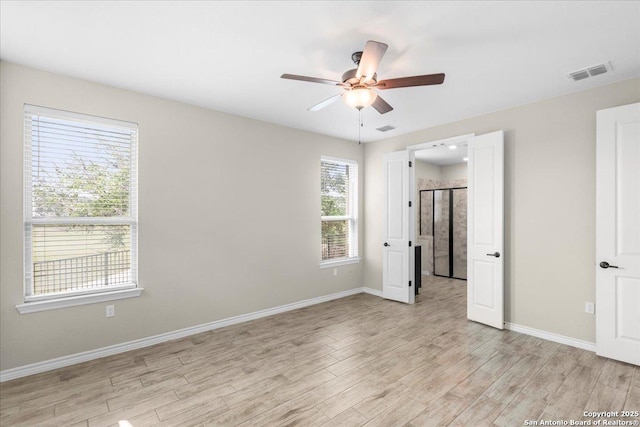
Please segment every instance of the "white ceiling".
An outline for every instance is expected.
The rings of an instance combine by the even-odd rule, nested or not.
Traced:
[[[465,162],[464,158],[467,158],[467,142],[459,144],[443,144],[426,149],[415,151],[415,159],[421,161],[440,166],[447,166]],[[455,149],[449,149],[450,145],[456,147]]]
[[[396,110],[381,116],[370,107],[363,111],[362,141],[373,141],[509,107],[640,76],[640,2],[593,1],[553,2],[398,2],[385,1],[329,2],[171,2],[167,1],[113,2],[0,1],[0,58],[20,64],[296,128],[352,140],[358,139],[358,112],[338,102],[316,113],[305,109],[341,91],[335,87],[280,79],[282,72],[335,79],[354,66],[349,57],[370,39],[387,43],[389,48],[378,70],[379,79],[444,72],[447,78],[442,86],[395,89],[379,92]],[[573,83],[564,73],[610,60],[615,71]],[[389,124],[399,127],[384,134],[374,129]]]

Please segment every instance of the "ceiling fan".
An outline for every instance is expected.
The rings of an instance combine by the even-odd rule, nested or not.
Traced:
[[[338,81],[291,74],[282,74],[281,78],[332,85],[342,87],[346,92],[335,95],[309,108],[308,111],[317,111],[331,104],[342,97],[346,104],[359,110],[372,105],[381,115],[393,110],[393,107],[378,95],[374,88],[382,90],[416,86],[435,85],[442,84],[445,77],[444,73],[397,78],[378,81],[376,71],[388,47],[387,44],[369,40],[366,44],[364,51],[354,52],[351,57],[357,68],[346,71],[342,76],[342,81]]]

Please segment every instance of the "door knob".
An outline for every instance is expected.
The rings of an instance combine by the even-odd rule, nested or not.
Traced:
[[[605,261],[603,261],[599,263],[600,267],[604,269],[611,268],[620,268],[617,266],[611,265],[607,262]]]
[[[489,256],[493,256],[497,258],[501,257],[500,256],[500,253],[499,252],[496,252],[487,254]]]
[[[386,241],[384,244],[385,248],[386,247],[390,246]]]

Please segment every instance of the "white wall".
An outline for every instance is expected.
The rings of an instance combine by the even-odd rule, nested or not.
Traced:
[[[633,79],[460,121],[365,145],[365,259],[364,286],[382,290],[382,214],[383,208],[382,155],[387,152],[401,150],[411,145],[469,133],[483,134],[501,129],[505,131],[505,251],[506,321],[592,342],[595,342],[595,317],[584,312],[584,301],[595,301],[595,136],[596,110],[640,101],[640,79]]]
[[[442,167],[422,160],[416,159],[415,162],[415,174],[416,180],[421,178],[424,179],[432,179],[437,180],[441,179],[442,171]]]
[[[463,179],[467,179],[467,162],[451,165],[441,167],[441,179],[444,180],[450,181]]]
[[[1,113],[0,178],[0,349],[1,370],[102,347],[362,286],[362,264],[343,266],[335,278],[331,269],[320,269],[320,155],[327,155],[359,160],[362,184],[362,147],[356,143],[309,133],[53,74],[2,62],[0,68]],[[13,307],[23,301],[22,237],[23,107],[25,103],[130,121],[139,123],[139,284],[146,289],[140,298],[115,301],[116,317],[107,319],[103,303],[22,315]],[[364,217],[360,195],[360,218]]]

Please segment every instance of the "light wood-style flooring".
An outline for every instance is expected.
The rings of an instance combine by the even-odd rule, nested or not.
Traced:
[[[525,420],[559,420],[584,419],[583,411],[640,410],[640,368],[598,357],[590,352],[512,332],[497,330],[466,320],[466,281],[426,278],[417,303],[409,306],[362,294],[194,336],[1,384],[0,389],[0,426],[112,426],[125,419],[133,426],[260,426],[264,425],[339,426],[424,426],[441,425],[464,426],[523,426]]]

